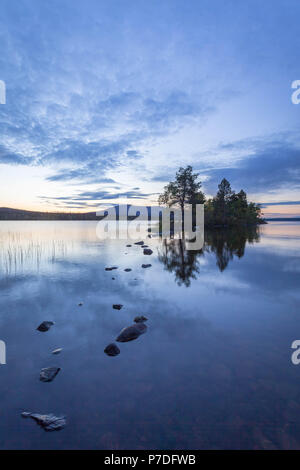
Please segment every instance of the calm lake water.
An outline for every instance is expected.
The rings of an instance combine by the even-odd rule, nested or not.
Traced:
[[[0,339],[6,342],[8,364],[0,366],[0,449],[300,449],[300,367],[291,363],[291,343],[300,337],[300,223],[271,223],[254,232],[206,233],[206,243],[203,252],[186,252],[177,241],[165,244],[153,239],[144,239],[154,252],[152,256],[145,256],[139,245],[126,248],[127,240],[98,240],[94,222],[0,222]],[[115,357],[105,356],[103,349],[115,339],[121,329],[132,324],[134,316],[143,314],[148,318],[148,331],[135,341],[119,344],[121,354]],[[47,433],[32,420],[20,417],[22,411],[67,415],[67,427],[59,432]],[[39,382],[39,369],[54,365],[62,369],[52,383]],[[55,325],[45,334],[35,329],[44,320],[54,321]],[[63,351],[57,356],[51,355],[52,350],[62,347]],[[118,270],[106,272],[104,267],[118,265]],[[124,304],[121,311],[112,308],[113,303]],[[142,269],[141,263],[152,263],[152,268]]]

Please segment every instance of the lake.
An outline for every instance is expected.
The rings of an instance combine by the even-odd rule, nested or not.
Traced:
[[[143,255],[142,248],[124,239],[110,240],[96,238],[96,222],[0,222],[0,339],[6,343],[6,365],[0,365],[0,449],[300,449],[300,367],[291,362],[291,343],[300,337],[300,223],[273,222],[258,229],[205,232],[205,248],[199,252],[186,251],[178,241],[161,242],[142,233],[141,237],[154,252],[151,256]],[[103,349],[115,339],[121,329],[132,324],[136,315],[147,316],[147,332],[134,341],[118,344],[121,352],[116,358],[107,356]],[[32,420],[20,417],[23,411],[66,415],[68,425],[59,432],[47,433]],[[61,367],[61,371],[50,384],[39,381],[40,369],[49,366]],[[35,330],[43,320],[56,322],[45,334]],[[54,348],[64,348],[58,356],[50,354]],[[112,309],[112,304],[124,304],[121,310]],[[104,271],[108,266],[119,266],[116,271]],[[152,263],[151,267],[143,270],[142,263]]]

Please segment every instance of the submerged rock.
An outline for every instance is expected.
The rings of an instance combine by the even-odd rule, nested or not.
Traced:
[[[40,374],[40,381],[47,382],[51,382],[56,376],[61,369],[56,367],[47,367],[49,368],[45,368],[41,369]]]
[[[57,431],[63,429],[66,425],[66,418],[63,416],[58,417],[52,414],[44,415],[36,413],[26,412],[22,412],[21,416],[25,418],[29,418],[29,417],[36,421],[45,431]]]
[[[104,352],[109,356],[116,356],[120,353],[120,349],[118,347],[115,343],[110,343],[104,350]]]
[[[142,264],[142,268],[148,268],[152,266],[151,264]]]
[[[120,309],[124,306],[121,304],[113,304],[113,309],[121,310]]]
[[[141,241],[133,243],[136,245],[142,245],[140,246],[144,245],[144,242],[143,241]]]
[[[142,315],[140,316],[138,316],[134,318],[134,322],[136,323],[140,323],[144,322],[148,320],[147,317],[146,317]]]
[[[52,326],[54,325],[54,322],[50,321],[43,321],[37,328],[38,331],[44,332],[48,331],[51,327]]]
[[[123,270],[126,272],[129,272],[133,270],[131,268],[127,268]]]
[[[153,252],[151,249],[145,248],[144,247],[143,254],[146,255],[151,255]]]
[[[60,353],[62,350],[62,348],[58,348],[54,350],[53,349],[52,354],[56,355]]]
[[[120,332],[120,333],[116,339],[116,341],[121,342],[128,342],[138,338],[141,334],[145,333],[147,329],[147,326],[143,323],[138,323],[125,328]]]

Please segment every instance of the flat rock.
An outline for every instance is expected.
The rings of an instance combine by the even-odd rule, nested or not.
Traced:
[[[52,326],[54,325],[54,322],[50,321],[43,321],[37,328],[38,331],[44,332],[48,331],[51,327]]]
[[[54,350],[53,349],[52,354],[56,355],[60,353],[62,350],[62,348],[58,348]]]
[[[141,316],[137,316],[134,318],[134,322],[136,323],[140,323],[144,322],[148,320],[147,317],[146,317],[142,315]]]
[[[116,341],[121,342],[128,342],[138,338],[141,334],[145,333],[147,329],[147,326],[143,323],[138,323],[122,329],[120,333],[116,339]]]
[[[152,250],[148,248],[144,248],[143,253],[145,255],[150,255],[154,252]]]
[[[47,382],[51,382],[56,376],[61,369],[56,367],[47,367],[49,368],[45,368],[41,369],[40,374],[40,381]]]
[[[120,309],[124,306],[121,304],[113,304],[113,309],[121,310]]]
[[[141,241],[133,243],[136,245],[142,245],[140,246],[144,245],[144,242],[143,241]]]
[[[142,264],[142,268],[148,268],[152,266],[151,264]]]
[[[37,422],[45,431],[57,431],[63,429],[66,425],[66,418],[63,416],[58,417],[53,414],[46,414],[44,415],[36,413],[26,412],[22,412],[21,416],[25,418],[31,418]]]
[[[118,347],[115,343],[110,343],[104,350],[104,352],[109,356],[116,356],[120,353],[120,349]]]

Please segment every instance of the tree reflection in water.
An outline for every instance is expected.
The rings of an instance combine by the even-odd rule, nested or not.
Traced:
[[[202,255],[202,250],[196,251],[186,250],[185,241],[180,239],[170,240],[164,239],[163,242],[162,248],[159,252],[158,258],[164,265],[167,270],[174,273],[177,284],[182,285],[183,284],[188,287],[191,283],[191,279],[196,279],[200,269],[198,257]]]
[[[234,257],[241,258],[244,256],[246,243],[252,244],[260,242],[259,227],[238,227],[240,228],[218,229],[205,231],[205,241],[203,249],[197,251],[187,250],[186,245],[184,240],[172,239],[170,240],[164,239],[158,257],[168,271],[174,273],[176,283],[179,285],[191,286],[191,279],[196,279],[198,274],[200,274],[200,268],[199,259],[207,253],[214,253],[216,257],[216,264],[221,272],[225,270],[229,263]]]

